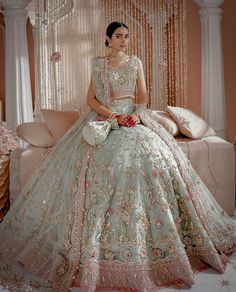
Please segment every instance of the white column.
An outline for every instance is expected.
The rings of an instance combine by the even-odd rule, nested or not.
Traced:
[[[201,22],[201,95],[202,115],[207,122],[214,128],[218,136],[225,137],[226,125],[225,100],[224,81],[223,61],[222,52],[221,23],[221,18],[222,10],[220,7],[224,0],[194,0],[200,7],[199,13]]]
[[[19,123],[33,121],[32,95],[31,91],[30,76],[28,55],[27,36],[26,31],[27,15],[26,6],[32,0],[3,0],[2,4],[4,8],[4,16],[6,28],[6,120],[9,126],[14,130]]]

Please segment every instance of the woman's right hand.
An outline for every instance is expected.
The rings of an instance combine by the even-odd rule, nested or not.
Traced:
[[[136,121],[133,119],[132,115],[116,115],[115,117],[117,120],[118,124],[119,124],[126,127],[132,127],[136,125]]]

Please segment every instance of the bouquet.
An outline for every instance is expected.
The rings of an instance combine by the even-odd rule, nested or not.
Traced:
[[[0,122],[0,156],[8,156],[16,148],[17,144],[17,138],[16,136],[9,127],[8,127],[6,122]]]

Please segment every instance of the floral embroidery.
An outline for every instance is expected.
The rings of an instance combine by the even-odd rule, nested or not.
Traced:
[[[113,212],[112,208],[109,208],[107,211],[106,215],[110,217],[111,215],[112,217]]]
[[[189,129],[190,129],[190,121],[183,117],[179,115],[179,123]]]
[[[195,236],[195,238],[196,244],[200,245],[204,243],[204,239],[202,235],[199,233],[198,232]]]
[[[153,247],[151,250],[151,254],[154,259],[159,259],[163,257],[164,256],[164,252],[159,248]]]
[[[192,239],[190,235],[185,235],[183,238],[183,243],[187,246],[191,246],[193,242],[192,243]]]
[[[158,174],[156,170],[153,170],[152,172],[152,176],[155,180],[156,179],[158,178]]]
[[[104,256],[106,256],[104,257],[110,261],[112,261],[114,258],[114,253],[110,250],[105,250]]]
[[[163,221],[159,218],[152,218],[151,220],[150,218],[150,223],[154,224],[155,225],[159,228],[161,228],[163,225]]]
[[[149,226],[149,222],[146,216],[145,212],[139,212],[136,217],[139,221],[139,222],[144,230],[146,230]]]
[[[64,275],[65,271],[66,271],[66,267],[64,263],[61,264],[61,265],[57,267],[56,271],[58,276],[60,277],[60,276]]]
[[[121,258],[125,261],[130,261],[133,257],[133,252],[131,248],[125,247],[127,248],[123,248],[120,253]]]
[[[176,224],[180,224],[182,222],[182,218],[181,217],[177,217],[176,219],[175,217],[175,222]]]
[[[99,252],[97,248],[94,247],[90,252],[90,256],[93,258],[97,258],[99,256]]]

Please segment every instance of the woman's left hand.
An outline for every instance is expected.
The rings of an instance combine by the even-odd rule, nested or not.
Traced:
[[[116,121],[123,126],[128,127],[134,127],[137,123],[138,119],[137,119],[136,115],[117,115],[114,117],[118,120]]]

